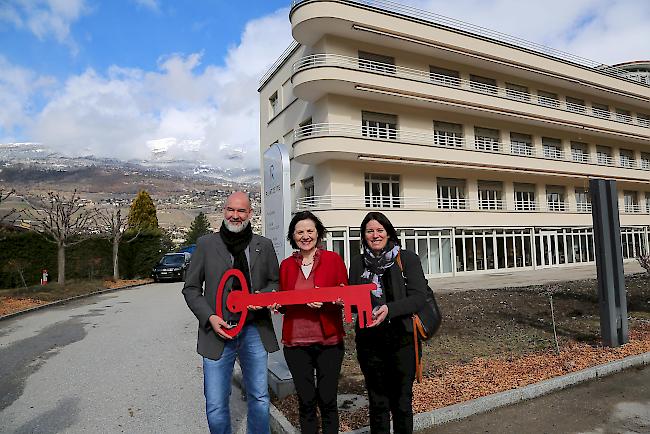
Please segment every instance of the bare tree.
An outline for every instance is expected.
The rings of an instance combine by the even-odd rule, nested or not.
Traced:
[[[102,231],[111,242],[112,246],[113,278],[115,281],[119,279],[119,246],[125,235],[129,226],[128,221],[128,215],[122,215],[120,208],[110,209],[105,208],[97,212],[97,219]],[[136,239],[141,232],[139,228],[136,233],[125,242],[131,242]]]
[[[0,205],[4,202],[11,196],[15,194],[15,190],[13,189],[7,191],[2,187],[0,187]],[[0,215],[0,224],[5,220],[6,220],[12,215],[16,213],[16,209],[12,208],[6,214],[2,215]]]
[[[63,285],[65,281],[65,248],[80,243],[90,235],[89,230],[94,221],[95,211],[91,209],[86,209],[83,202],[75,189],[71,197],[67,197],[59,193],[50,192],[45,196],[27,200],[31,208],[26,213],[33,223],[36,230],[43,235],[46,240],[56,244],[58,248],[57,253],[58,274],[57,283]]]

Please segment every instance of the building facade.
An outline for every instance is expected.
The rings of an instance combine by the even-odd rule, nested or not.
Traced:
[[[403,246],[418,253],[428,277],[576,265],[595,262],[589,183],[591,177],[617,180],[624,259],[648,253],[648,231],[650,223],[650,84],[627,71],[583,59],[462,22],[382,0],[309,0],[293,2],[290,17],[294,42],[260,81],[260,152],[277,142],[285,144],[291,159],[292,212],[308,209],[318,213],[329,231],[327,247],[340,253],[346,262],[360,250],[359,223],[369,210],[384,211],[398,229]]]

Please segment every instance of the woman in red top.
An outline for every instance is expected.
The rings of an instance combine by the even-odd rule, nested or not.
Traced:
[[[323,434],[338,433],[339,424],[337,405],[338,380],[344,353],[344,334],[341,310],[342,301],[334,302],[315,302],[304,305],[292,305],[281,308],[284,314],[282,338],[285,358],[293,379],[298,396],[301,432],[305,434],[318,433],[318,422],[316,412],[317,405],[320,410]],[[347,270],[343,261],[337,253],[318,248],[326,231],[320,220],[311,212],[305,211],[296,214],[290,223],[287,238],[296,251],[282,262],[280,268],[280,290],[296,290],[347,285]]]

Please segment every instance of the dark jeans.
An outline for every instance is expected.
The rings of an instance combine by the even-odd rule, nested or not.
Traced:
[[[344,344],[335,345],[316,345],[289,347],[284,347],[285,359],[293,378],[299,401],[300,426],[302,434],[318,434],[318,420],[316,411],[317,405],[320,410],[323,434],[338,434],[339,424],[337,402],[338,380],[344,353]],[[314,372],[316,376],[316,382],[314,378]]]
[[[413,335],[406,332],[401,322],[398,320],[391,323],[386,323],[376,327],[361,330],[357,329],[356,339],[357,349],[357,355],[365,380],[369,400],[370,428],[372,434],[390,434],[390,420],[391,414],[393,421],[393,433],[398,434],[409,434],[413,433],[412,390],[413,382],[415,378],[415,359]]]

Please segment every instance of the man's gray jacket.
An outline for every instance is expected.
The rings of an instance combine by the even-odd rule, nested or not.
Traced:
[[[224,340],[213,331],[208,318],[216,312],[216,296],[218,287],[223,274],[233,266],[232,257],[218,232],[200,237],[195,251],[192,256],[182,292],[189,307],[199,321],[197,348],[198,353],[207,358],[216,360],[221,357],[224,346]],[[254,234],[249,245],[249,263],[251,283],[250,291],[268,292],[277,290],[279,285],[279,266],[272,242],[267,238]],[[279,349],[268,309],[264,308],[256,312],[254,322],[265,348],[269,352],[273,352]]]

